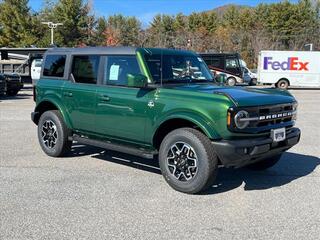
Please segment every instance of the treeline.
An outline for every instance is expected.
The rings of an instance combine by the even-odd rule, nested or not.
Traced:
[[[59,26],[55,31],[54,41],[59,46],[101,46],[129,45],[151,47],[165,47],[187,49],[203,52],[213,51],[218,52],[239,52],[251,68],[255,67],[259,51],[263,49],[286,50],[302,50],[307,43],[313,43],[316,49],[320,47],[320,1],[302,0],[295,4],[287,1],[271,4],[261,4],[256,7],[235,6],[231,5],[211,11],[199,13],[193,13],[188,16],[182,14],[172,15],[156,15],[147,28],[143,28],[141,22],[135,17],[128,17],[121,14],[107,17],[96,17],[93,9],[89,2],[81,0],[46,0],[40,12],[33,12],[28,6],[28,0],[0,0],[0,47],[22,47],[34,45],[38,47],[47,47],[50,43],[50,33],[48,27],[40,22],[54,21],[63,23],[63,26]]]

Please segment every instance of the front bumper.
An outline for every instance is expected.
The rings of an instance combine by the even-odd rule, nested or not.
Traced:
[[[222,164],[226,167],[241,167],[273,156],[281,153],[287,150],[299,142],[300,138],[300,130],[297,128],[292,128],[286,132],[286,140],[279,142],[273,142],[270,137],[259,138],[240,140],[231,140],[213,141],[212,143],[217,154]]]
[[[4,95],[6,92],[6,84],[4,80],[0,82],[0,95]]]
[[[7,91],[14,90],[18,90],[18,91],[22,89],[24,85],[22,81],[13,80],[9,80],[8,82],[7,80]]]

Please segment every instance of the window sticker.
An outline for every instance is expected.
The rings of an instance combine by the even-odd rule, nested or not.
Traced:
[[[109,76],[109,80],[116,81],[118,80],[119,74],[119,67],[121,66],[117,65],[113,65],[110,67]]]

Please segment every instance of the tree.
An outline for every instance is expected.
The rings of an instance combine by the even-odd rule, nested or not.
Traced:
[[[55,22],[59,22],[64,25],[56,29],[55,34],[62,36],[59,38],[57,43],[62,46],[69,46],[73,47],[83,43],[87,43],[91,35],[91,30],[93,27],[92,16],[89,16],[90,8],[87,3],[85,3],[81,0],[59,0],[53,7],[51,12],[47,14],[46,18]]]
[[[32,45],[36,43],[39,36],[39,32],[37,32],[37,28],[35,26],[35,22],[32,14],[28,5],[28,0],[3,0],[0,4],[1,13],[0,16],[1,29],[0,42],[0,46],[13,47],[26,47]]]

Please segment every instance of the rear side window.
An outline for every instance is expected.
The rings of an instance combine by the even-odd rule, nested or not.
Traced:
[[[45,61],[45,63],[43,73],[44,76],[55,77],[63,77],[64,75],[65,65],[66,59],[66,55],[47,55]]]
[[[96,84],[97,82],[99,68],[100,56],[93,55],[89,56],[85,55],[87,56],[73,56],[72,73],[74,78],[77,83],[79,83]]]

